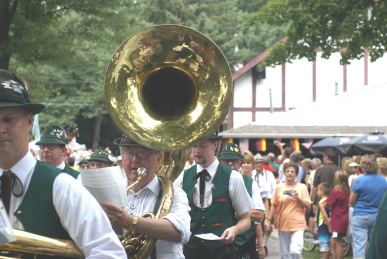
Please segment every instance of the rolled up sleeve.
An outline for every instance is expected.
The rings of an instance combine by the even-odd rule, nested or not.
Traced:
[[[169,220],[173,226],[181,232],[181,238],[180,243],[182,244],[187,243],[189,239],[191,234],[190,229],[190,221],[191,219],[189,213],[191,209],[188,204],[187,194],[180,188],[175,185],[174,188],[174,199],[172,208],[169,214],[163,217],[164,218]]]

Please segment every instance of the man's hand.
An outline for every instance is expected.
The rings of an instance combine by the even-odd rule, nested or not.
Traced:
[[[260,246],[258,248],[258,255],[259,259],[264,259],[266,256],[266,251],[264,247]]]
[[[102,202],[101,205],[106,214],[107,214],[110,221],[113,227],[120,228],[128,228],[129,224],[133,221],[133,216],[130,215],[123,209],[107,202]]]
[[[235,227],[231,227],[227,229],[223,232],[223,233],[221,237],[221,238],[225,238],[221,240],[219,241],[226,244],[232,244],[234,241],[236,235],[235,231],[236,231]]]
[[[271,233],[273,231],[271,222],[267,219],[265,219],[264,224],[264,228],[265,232]]]

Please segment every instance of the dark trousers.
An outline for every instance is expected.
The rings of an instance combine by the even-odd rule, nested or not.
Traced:
[[[240,246],[238,245],[236,245],[236,258],[239,259],[258,259],[258,255],[256,243],[256,234],[252,235],[246,243]]]
[[[187,246],[184,246],[183,252],[186,259],[236,259],[236,254],[234,242],[233,244],[225,245],[214,250],[213,251],[209,251],[205,246],[201,244],[198,248],[199,249],[194,250]]]

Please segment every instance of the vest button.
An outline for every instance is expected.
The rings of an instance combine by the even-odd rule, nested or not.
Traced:
[[[205,240],[201,240],[202,244],[204,241]]]
[[[22,212],[20,209],[18,212],[17,210],[17,214],[19,214],[19,216]]]
[[[213,186],[212,189],[215,189],[215,186]]]
[[[193,187],[193,190],[195,190],[195,187]]]
[[[202,225],[203,228],[205,225]]]
[[[203,216],[202,218],[204,219],[206,217]]]

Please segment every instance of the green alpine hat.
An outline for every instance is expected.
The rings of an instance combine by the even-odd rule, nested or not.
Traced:
[[[7,107],[20,107],[24,108],[28,110],[35,115],[36,114],[42,111],[45,107],[43,104],[31,103],[28,93],[28,86],[26,81],[20,77],[6,70],[0,69],[0,108]]]
[[[83,157],[81,161],[80,160],[79,165],[84,164],[82,163],[88,164],[90,163],[89,159],[90,161],[90,156],[86,156],[84,157]]]
[[[71,140],[67,139],[64,131],[59,125],[48,125],[41,135],[41,139],[37,142],[36,141],[36,145],[45,144],[54,144],[65,145],[69,143],[70,141]]]
[[[222,139],[222,138],[223,137],[218,135],[218,130],[217,130],[207,139],[209,140],[213,140],[218,141]]]
[[[108,151],[103,148],[104,147],[99,147],[90,157],[88,160],[90,161],[94,160],[107,162],[111,164],[114,162],[109,159],[109,155]]]
[[[233,159],[237,160],[241,160],[244,159],[244,156],[243,156],[240,148],[236,144],[232,143],[226,143],[217,159],[226,160]]]
[[[131,139],[125,135],[124,135],[120,138],[118,138],[113,141],[113,144],[120,146],[130,146],[139,147],[143,147],[143,146],[135,142]]]

